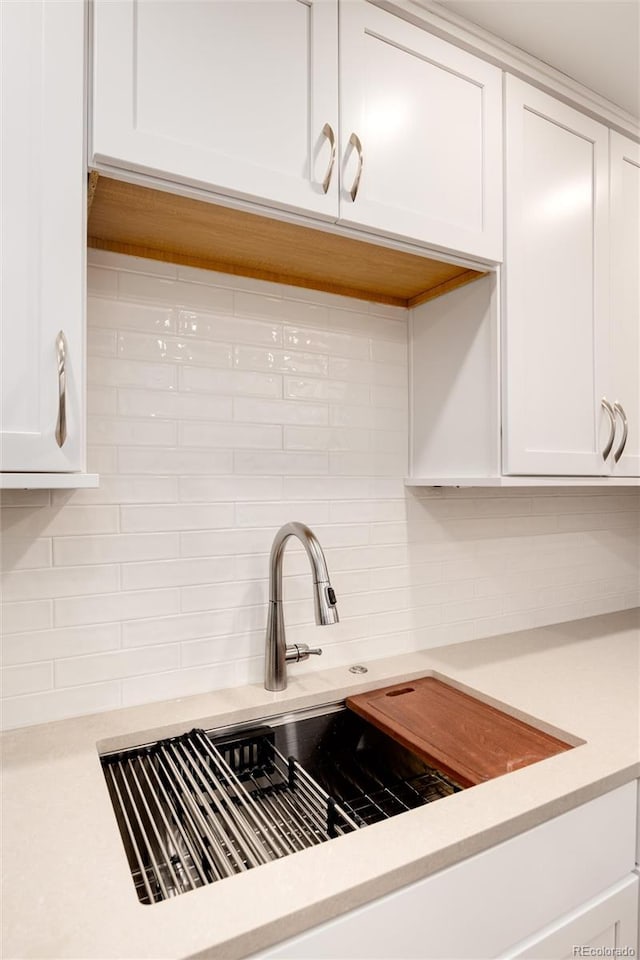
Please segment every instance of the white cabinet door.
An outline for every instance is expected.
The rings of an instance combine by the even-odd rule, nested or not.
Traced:
[[[543,930],[502,955],[510,960],[568,960],[577,956],[637,956],[638,946],[638,876],[633,874]]]
[[[2,382],[0,470],[15,472],[67,472],[83,470],[84,431],[83,404],[85,218],[84,213],[84,5],[82,0],[4,0],[0,5],[2,36],[2,316],[0,349]],[[56,342],[61,331],[64,339],[64,372],[59,376]],[[66,438],[61,420],[62,403],[66,414]]]
[[[609,434],[609,421],[600,401],[607,391],[609,287],[608,216],[608,131],[604,126],[515,78],[506,77],[506,235],[505,258],[503,414],[504,473],[510,474],[587,475],[609,474],[610,468],[601,455]]]
[[[342,165],[341,170],[340,221],[370,230],[400,236],[495,261],[502,260],[501,70],[363,0],[346,0],[340,4],[340,84]],[[351,194],[361,162],[361,174],[355,198]],[[351,140],[353,133],[360,141],[362,158],[360,162],[358,143]]]
[[[635,781],[419,881],[409,885],[252,956],[253,960],[388,960],[393,957],[420,960],[452,960],[509,956],[514,944],[526,947],[525,937],[535,939],[536,931],[546,932],[557,917],[580,911],[584,905],[633,871],[636,824],[636,786]],[[613,921],[632,915],[618,903]],[[593,937],[607,928],[606,922],[589,934]],[[384,860],[384,839],[379,854]],[[625,936],[633,937],[626,926]]]
[[[330,134],[322,132],[328,123],[337,138],[337,0],[98,0],[94,6],[94,65],[92,150],[93,160],[275,205],[289,206],[336,219],[338,203],[337,168],[325,194],[323,184],[331,158]]]
[[[618,407],[618,430],[613,453],[613,474],[621,476],[640,476],[640,146],[612,131],[610,135],[611,199],[611,371],[608,388],[610,401],[620,403],[628,421],[628,433],[623,452],[616,463],[615,456],[623,443],[622,415]]]

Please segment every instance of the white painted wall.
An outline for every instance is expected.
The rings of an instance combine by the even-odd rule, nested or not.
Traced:
[[[626,608],[638,604],[638,491],[620,489],[405,490],[407,431],[406,313],[402,310],[281,286],[92,251],[89,284],[89,470],[101,473],[100,490],[4,492],[2,496],[3,636],[3,724],[12,727],[262,680],[268,549],[278,525],[294,518],[308,523],[320,536],[339,601],[340,625],[315,628],[306,558],[298,545],[289,545],[284,568],[288,638],[324,647],[324,656],[290,669],[292,674]]]

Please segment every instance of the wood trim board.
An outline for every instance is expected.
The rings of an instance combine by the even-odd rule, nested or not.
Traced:
[[[95,248],[308,288],[409,308],[483,276],[484,272],[360,240],[205,201],[165,192],[99,175],[93,191],[88,223],[88,245]]]

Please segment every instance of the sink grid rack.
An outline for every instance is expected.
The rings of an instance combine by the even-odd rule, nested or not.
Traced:
[[[430,769],[423,773],[403,779],[394,778],[391,782],[383,783],[379,778],[374,786],[367,789],[362,789],[354,795],[350,794],[348,799],[340,794],[340,802],[345,811],[361,826],[366,826],[408,811],[423,805],[459,792],[462,788],[435,769]]]
[[[142,904],[156,903],[350,832],[362,825],[325,792],[293,757],[286,758],[275,746],[271,728],[256,728],[244,735],[215,741],[201,728],[148,746],[100,757],[138,896]]]

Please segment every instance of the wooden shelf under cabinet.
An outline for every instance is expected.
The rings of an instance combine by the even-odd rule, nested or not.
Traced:
[[[88,245],[95,248],[308,288],[410,308],[484,276],[483,272],[342,235],[200,200],[112,179],[93,173],[90,188],[90,208],[88,222]]]

